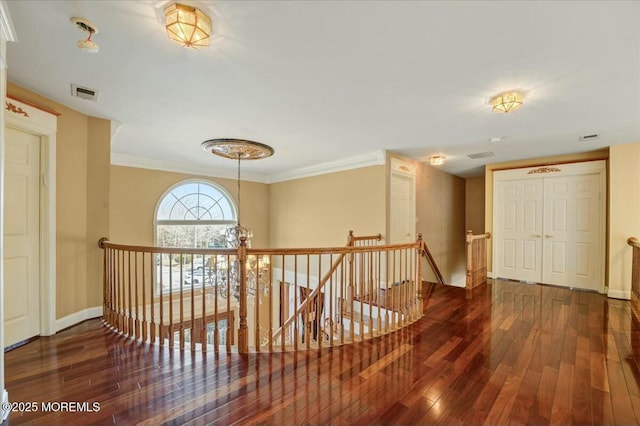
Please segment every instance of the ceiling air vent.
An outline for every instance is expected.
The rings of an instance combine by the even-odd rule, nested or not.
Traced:
[[[584,135],[579,137],[579,141],[591,141],[596,140],[599,138],[599,134],[591,134],[587,135]]]
[[[97,101],[98,97],[98,91],[96,90],[81,86],[75,84],[71,84],[71,92],[72,96],[87,100]]]
[[[485,152],[476,153],[468,155],[469,158],[473,159],[477,159],[489,157],[493,157],[495,155],[493,152],[489,151]]]

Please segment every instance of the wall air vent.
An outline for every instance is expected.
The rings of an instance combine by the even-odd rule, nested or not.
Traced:
[[[489,157],[493,157],[495,155],[493,152],[489,151],[485,152],[476,153],[468,155],[469,158],[473,159],[477,159]]]
[[[588,135],[584,135],[579,137],[579,141],[591,141],[599,139],[599,134],[590,134]]]
[[[98,91],[96,90],[81,86],[75,84],[71,84],[71,92],[72,96],[87,100],[97,101],[98,97]]]

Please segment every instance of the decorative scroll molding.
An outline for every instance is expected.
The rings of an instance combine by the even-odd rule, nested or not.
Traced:
[[[25,107],[29,107],[34,108],[40,111],[53,115],[57,117],[63,115],[51,109],[23,99],[8,94],[7,93],[6,98],[25,105]]]
[[[19,107],[12,103],[8,101],[6,101],[6,105],[5,109],[11,112],[24,115],[26,117],[30,117],[28,113],[20,107]]]
[[[416,173],[416,166],[409,162],[402,160],[398,158],[392,157],[390,160],[390,166],[391,172],[400,173],[409,176],[415,177]]]
[[[531,175],[532,174],[542,174],[560,172],[562,170],[556,167],[539,167],[541,168],[534,169],[528,172],[527,174]]]

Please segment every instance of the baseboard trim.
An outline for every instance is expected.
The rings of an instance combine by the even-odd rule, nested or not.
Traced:
[[[56,332],[60,331],[86,320],[103,316],[103,306],[97,306],[82,310],[64,317],[56,320]]]
[[[609,289],[606,295],[610,298],[620,299],[625,300],[631,300],[631,291],[619,290],[613,290]]]
[[[9,401],[8,397],[8,393],[5,388],[4,390],[3,388],[2,401],[2,407],[4,407],[8,404]],[[10,413],[10,410],[6,410],[2,408],[1,412],[2,414],[2,421],[4,422],[8,417]]]

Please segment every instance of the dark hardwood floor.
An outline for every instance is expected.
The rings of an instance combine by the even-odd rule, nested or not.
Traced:
[[[40,339],[6,353],[6,385],[11,401],[36,402],[37,412],[11,413],[10,424],[369,424],[638,424],[640,420],[640,371],[634,351],[640,344],[640,326],[632,320],[629,302],[609,299],[601,295],[551,287],[497,281],[477,289],[472,300],[466,300],[464,289],[437,285],[429,288],[424,318],[408,328],[366,343],[313,352],[244,355],[182,352],[131,341],[110,331],[98,320],[88,321],[52,336]],[[40,408],[47,402],[85,402],[90,404],[68,406],[66,411],[53,411],[60,406],[51,405],[46,413]],[[95,408],[94,401],[100,408],[91,412],[68,412],[73,408]]]

